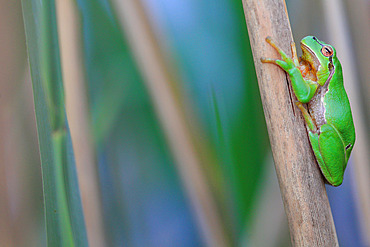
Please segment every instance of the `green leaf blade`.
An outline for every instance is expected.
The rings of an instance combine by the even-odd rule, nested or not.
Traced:
[[[67,119],[66,119],[58,40],[55,9],[55,4],[53,0],[47,0],[33,1],[22,1],[23,12],[29,60],[31,71],[39,143],[41,160],[47,239],[48,246],[88,246],[83,214],[73,153]]]

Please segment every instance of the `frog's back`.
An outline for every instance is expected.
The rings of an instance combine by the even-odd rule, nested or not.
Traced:
[[[339,61],[335,65],[336,70],[328,86],[328,89],[324,97],[325,107],[325,118],[327,123],[332,125],[340,134],[343,139],[344,144],[347,148],[349,152],[351,151],[355,140],[355,133],[353,120],[349,100],[343,84],[343,79],[341,67]]]

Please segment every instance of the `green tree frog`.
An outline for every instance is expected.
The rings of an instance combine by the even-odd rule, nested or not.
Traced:
[[[337,57],[334,47],[319,40],[313,36],[307,36],[301,40],[302,57],[297,57],[295,43],[291,43],[292,59],[273,42],[271,38],[267,36],[266,41],[277,50],[281,57],[281,60],[265,58],[260,59],[264,63],[271,63],[279,66],[288,73],[291,81],[293,90],[298,100],[296,104],[301,111],[305,120],[307,126],[309,139],[314,153],[322,173],[328,183],[334,186],[342,185],[344,172],[349,158],[355,142],[355,132],[349,100],[344,88],[343,83],[342,67]]]

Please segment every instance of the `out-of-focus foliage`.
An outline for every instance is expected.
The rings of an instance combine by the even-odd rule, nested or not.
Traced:
[[[90,1],[79,0],[77,3],[81,12],[82,29],[86,74],[89,92],[93,129],[99,157],[99,171],[102,187],[102,193],[106,231],[108,237],[109,245],[116,246],[123,242],[133,246],[146,246],[152,243],[161,246],[174,242],[183,243],[183,247],[200,241],[178,178],[174,170],[172,157],[166,145],[140,74],[136,66],[124,35],[121,31],[111,7],[107,1]],[[167,232],[171,232],[166,239],[162,237]]]
[[[178,1],[174,2],[162,0],[158,1],[147,0],[147,9],[153,14],[153,20],[163,32],[164,47],[171,51],[182,79],[182,86],[185,90],[185,94],[192,100],[195,110],[202,122],[206,135],[211,141],[217,156],[227,188],[225,188],[229,213],[232,217],[234,235],[237,239],[250,215],[250,211],[257,183],[263,169],[263,162],[267,149],[267,138],[258,89],[241,1],[230,1],[226,0],[212,1]]]
[[[112,235],[113,241],[131,240],[133,244],[154,242],[158,235],[149,232],[166,231],[166,224],[162,225],[161,211],[164,210],[172,215],[173,221],[181,222],[182,228],[190,230],[188,238],[191,242],[199,241],[194,224],[181,188],[181,184],[173,165],[173,161],[149,98],[125,37],[120,28],[111,5],[104,1],[77,1],[81,14],[86,73],[89,90],[93,128],[100,154],[99,170],[101,175],[105,210],[111,213],[106,214],[107,226],[113,228],[107,232]],[[186,1],[174,3],[163,1],[148,2],[148,9],[153,16],[154,27],[164,30],[160,39],[166,41],[162,48],[170,50],[170,59],[175,62],[182,81],[181,85],[200,119],[205,135],[209,139],[218,159],[217,167],[210,167],[207,171],[212,173],[212,169],[221,169],[226,185],[223,206],[224,214],[229,218],[231,233],[236,241],[248,221],[257,183],[261,174],[267,142],[266,133],[252,60],[240,1],[219,1],[209,12],[202,11],[208,4],[195,1]],[[176,234],[171,235],[176,242],[184,237],[180,228]],[[143,232],[148,232],[145,238],[133,238]],[[141,215],[141,217],[130,220],[131,215]],[[145,204],[152,206],[148,213]],[[190,16],[183,15],[193,12]],[[151,217],[145,217],[147,212]]]
[[[31,72],[38,132],[42,171],[47,240],[48,246],[87,246],[87,239],[84,220],[74,159],[72,144],[65,112],[63,84],[62,83],[57,29],[54,0],[46,0],[44,1],[22,1],[23,12],[30,68]]]
[[[41,179],[38,148],[35,142],[36,132],[35,122],[30,81],[25,82],[26,51],[21,4],[21,1],[14,1],[0,0],[0,19],[0,244],[6,246],[24,246],[28,244],[32,246],[38,246],[43,235],[39,233],[44,229],[43,218]]]

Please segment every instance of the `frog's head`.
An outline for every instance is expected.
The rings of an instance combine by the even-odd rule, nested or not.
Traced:
[[[319,40],[313,36],[308,36],[303,38],[301,42],[302,56],[302,60],[308,62],[311,66],[313,70],[317,77],[317,81],[322,87],[326,81],[330,80],[333,75],[335,70],[333,61],[337,61],[336,52],[334,47]]]

